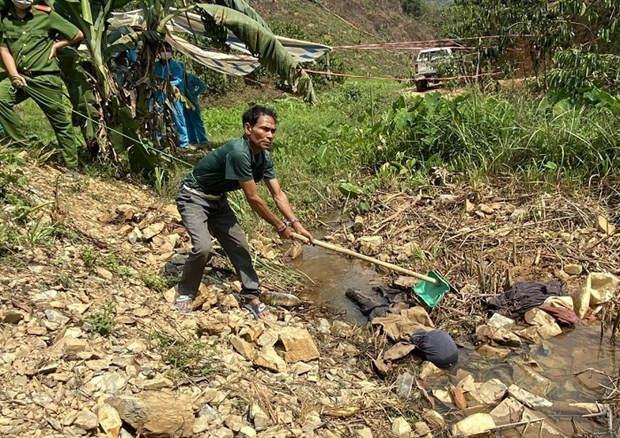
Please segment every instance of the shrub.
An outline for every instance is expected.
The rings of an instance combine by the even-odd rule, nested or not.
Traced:
[[[115,312],[114,304],[108,303],[104,308],[102,312],[94,313],[85,319],[88,325],[88,330],[92,332],[97,333],[103,336],[107,336],[112,333],[115,326],[114,316]]]
[[[402,7],[403,13],[414,18],[418,17],[422,14],[423,10],[422,0],[403,0],[401,7]]]

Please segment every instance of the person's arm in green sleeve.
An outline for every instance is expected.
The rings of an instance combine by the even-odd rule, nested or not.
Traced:
[[[50,12],[51,27],[66,37],[66,39],[55,42],[52,47],[49,58],[57,59],[57,51],[64,47],[74,45],[80,42],[84,36],[81,30],[55,12]]]
[[[11,81],[12,85],[16,88],[23,88],[27,86],[26,79],[19,74],[13,57],[8,47],[4,43],[0,43],[0,55],[3,64]]]

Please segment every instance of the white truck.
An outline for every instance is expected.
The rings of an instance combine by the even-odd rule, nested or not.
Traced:
[[[429,83],[433,81],[433,78],[437,78],[438,76],[434,63],[443,58],[452,57],[453,52],[451,48],[443,48],[440,47],[436,48],[432,48],[424,49],[419,52],[415,62],[415,75],[414,79],[416,84],[416,90],[420,92],[425,90]]]

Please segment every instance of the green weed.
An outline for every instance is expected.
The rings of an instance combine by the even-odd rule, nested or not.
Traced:
[[[161,196],[165,193],[166,189],[166,184],[167,172],[160,167],[156,167],[154,177],[154,184],[156,193]]]
[[[180,373],[185,375],[194,376],[204,376],[209,375],[215,371],[210,364],[209,360],[212,354],[207,345],[199,341],[194,340],[190,341],[178,337],[174,337],[156,330],[151,333],[149,340],[159,351],[165,363],[172,367],[172,374]]]
[[[63,235],[62,226],[55,223],[43,223],[43,216],[42,216],[32,222],[31,225],[26,228],[25,239],[27,243],[31,248],[48,243],[58,237]]]
[[[169,289],[173,284],[173,282],[167,279],[157,275],[145,273],[141,278],[146,287],[158,292],[163,292]]]
[[[118,257],[115,253],[109,253],[103,260],[103,265],[109,269],[113,273],[118,275],[122,277],[126,277],[130,275],[130,270],[128,266],[121,260]]]
[[[55,140],[55,134],[43,112],[33,100],[29,99],[17,106],[16,105],[16,110],[23,122],[23,126],[28,127],[36,127],[36,129],[33,128],[24,134],[28,136],[36,133],[38,137],[38,141],[44,144],[47,144]]]
[[[0,256],[14,251],[20,246],[21,242],[21,237],[19,233],[16,228],[9,224],[9,225],[0,224]]]
[[[15,194],[11,193],[6,193],[4,197],[4,203],[8,205],[4,210],[11,215],[13,220],[17,223],[24,224],[26,223],[28,218],[33,211],[33,208],[28,201]]]
[[[56,282],[61,285],[64,289],[70,289],[73,285],[74,284],[73,280],[71,276],[68,272],[62,271],[57,274],[56,278]]]
[[[119,177],[118,168],[111,166],[104,166],[93,164],[86,164],[82,169],[82,173],[87,176],[93,178],[106,180],[110,180]],[[79,182],[76,182],[75,186],[79,186]]]
[[[427,254],[422,248],[418,247],[415,249],[414,258],[414,259],[418,260],[422,262],[426,262],[428,259]]]
[[[113,303],[108,303],[104,308],[102,312],[95,313],[90,315],[86,320],[88,324],[88,330],[92,332],[100,334],[102,336],[107,336],[112,333],[115,326],[114,316],[115,314],[115,309]]]
[[[0,145],[0,198],[3,197],[5,191],[10,184],[22,186],[26,183],[27,179],[24,175],[21,167],[24,163],[24,152],[9,148],[5,145]]]
[[[85,247],[82,249],[81,256],[85,267],[92,269],[98,266],[106,268],[118,276],[125,277],[129,276],[131,272],[129,266],[114,253],[110,253],[104,256],[99,253],[94,247]]]
[[[384,163],[380,169],[385,176],[392,177],[401,172],[407,173],[411,170],[402,164],[403,157],[407,156],[414,170],[417,165],[424,169],[432,165],[442,165],[462,172],[469,177],[477,178],[507,172],[522,173],[528,180],[549,181],[565,178],[568,173],[579,179],[593,174],[609,175],[617,171],[620,160],[620,139],[608,134],[620,129],[620,120],[604,108],[576,106],[565,100],[555,103],[547,99],[537,100],[523,96],[510,97],[484,96],[475,92],[449,100],[435,93],[409,100],[401,98],[395,103],[391,111],[385,115],[377,134],[386,139],[386,147],[364,156],[371,163]]]
[[[81,252],[81,257],[85,267],[89,268],[93,268],[97,266],[100,260],[100,256],[98,252],[92,247],[84,247]]]

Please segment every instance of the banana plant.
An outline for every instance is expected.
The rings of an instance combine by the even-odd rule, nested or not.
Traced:
[[[233,9],[217,5],[203,4],[197,4],[196,8],[213,19],[216,24],[225,27],[238,37],[269,71],[277,74],[290,84],[297,87],[299,91],[309,103],[313,104],[316,100],[312,82],[308,75],[291,56],[268,28],[263,27],[256,21],[242,13]]]
[[[142,8],[143,21],[139,27],[134,27],[129,34],[111,43],[107,22],[112,12],[120,10],[129,4],[131,0],[55,0],[53,5],[56,10],[79,27],[85,35],[84,42],[88,51],[88,61],[91,65],[94,87],[100,101],[102,123],[114,128],[101,142],[111,143],[119,149],[128,150],[131,169],[153,173],[158,164],[157,155],[153,153],[153,146],[145,146],[145,143],[158,144],[157,133],[162,131],[161,127],[153,129],[152,120],[162,120],[147,114],[153,111],[150,102],[154,80],[153,66],[158,46],[164,40],[169,22],[176,17],[189,12],[201,14],[205,23],[214,24],[233,33],[243,42],[262,64],[298,89],[309,103],[313,103],[315,99],[312,83],[309,77],[276,38],[262,18],[243,0],[211,0],[218,4],[196,3],[187,4],[185,0],[138,0],[137,5]],[[137,108],[131,108],[121,96],[122,91],[113,79],[112,58],[118,52],[134,46],[141,41],[140,65],[141,71],[138,89]]]
[[[107,30],[106,21],[113,10],[121,8],[132,0],[54,0],[53,5],[54,9],[81,29],[84,34],[83,42],[87,47],[97,85],[97,90],[103,102],[107,102],[116,92],[116,88],[109,70],[104,54],[107,44],[106,34]]]

